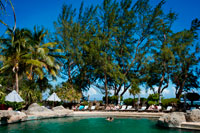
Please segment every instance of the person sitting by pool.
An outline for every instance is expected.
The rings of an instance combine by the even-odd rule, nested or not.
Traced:
[[[112,121],[115,119],[113,117],[107,117],[107,119],[105,120]]]
[[[10,107],[9,106],[8,111],[13,111],[13,109],[14,108]]]

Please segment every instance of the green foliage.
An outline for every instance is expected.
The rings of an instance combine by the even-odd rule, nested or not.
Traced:
[[[124,99],[123,102],[125,105],[133,105],[133,99],[131,98],[127,98],[129,99]]]
[[[149,105],[157,104],[155,105],[157,105],[159,101],[159,94],[157,93],[155,94],[150,94],[147,99]]]
[[[172,106],[173,104],[177,104],[181,101],[180,100],[175,98],[171,98],[169,99],[163,99],[161,100],[162,104],[162,106],[166,108],[168,106]]]
[[[158,105],[158,102],[156,101],[148,101],[148,105]]]
[[[131,98],[127,98],[129,99],[124,99],[123,102],[125,105],[133,105],[133,99]],[[140,98],[140,103],[143,103],[147,101],[147,99],[145,98]],[[138,98],[135,98],[135,103],[139,102],[138,101]]]
[[[80,101],[80,100],[82,97],[82,93],[78,90],[75,88],[74,89],[70,83],[63,83],[62,86],[57,86],[56,90],[54,91],[57,93],[58,97],[59,97],[63,100],[65,100],[71,102],[76,101],[76,102]]]
[[[90,104],[87,102],[89,101],[83,101],[81,104],[85,106]]]
[[[22,102],[20,103],[14,102],[5,102],[5,105],[8,107],[12,107],[14,111],[15,110],[20,110],[24,108],[25,106],[26,105]]]
[[[193,101],[196,101],[200,99],[200,95],[197,93],[187,93],[186,96],[188,100],[190,100],[192,105],[193,105]]]
[[[49,80],[54,80],[61,75],[67,82],[57,87],[55,91],[61,99],[71,101],[79,101],[82,96],[82,91],[87,91],[94,84],[105,96],[104,101],[111,103],[117,103],[119,95],[121,98],[127,90],[134,96],[140,93],[139,85],[144,85],[154,91],[155,95],[148,96],[148,104],[158,104],[159,95],[168,88],[170,79],[176,87],[177,98],[180,98],[182,91],[199,88],[199,72],[198,63],[199,47],[196,43],[198,38],[198,32],[200,25],[200,21],[196,19],[192,21],[190,29],[177,32],[172,31],[172,27],[177,17],[176,13],[170,11],[167,13],[163,11],[164,0],[161,0],[157,5],[152,6],[150,0],[122,0],[118,1],[112,0],[104,0],[97,6],[84,7],[83,2],[78,12],[71,6],[67,5],[63,5],[62,10],[56,22],[54,22],[55,28],[55,33],[47,37],[48,32],[43,28],[34,27],[33,31],[22,29],[16,29],[15,32],[9,28],[6,35],[0,39],[0,83],[3,87],[0,91],[1,100],[6,94],[6,90],[19,89],[20,94],[29,104],[36,101],[40,101],[42,92],[53,87],[49,84]],[[0,1],[0,6],[1,10],[5,11],[4,2]],[[114,91],[114,96],[108,98],[110,91]],[[157,93],[154,87],[158,87]],[[1,19],[0,22],[6,25]]]
[[[149,101],[158,101],[159,99],[159,94],[157,93],[155,94],[150,94],[147,99]]]
[[[108,96],[108,101],[109,105],[111,102],[112,104],[117,103],[118,99],[118,96]],[[103,96],[103,101],[106,102],[106,98],[104,97]],[[119,98],[122,100],[122,97]]]

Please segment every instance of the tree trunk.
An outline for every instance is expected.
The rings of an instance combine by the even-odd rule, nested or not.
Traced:
[[[133,97],[133,106],[135,109],[135,94]]]
[[[176,98],[179,99],[180,99],[183,89],[184,88],[180,87],[177,94],[176,93]]]
[[[104,73],[104,78],[105,82],[104,85],[105,93],[106,103],[106,107],[108,104],[108,96],[107,83],[107,77],[106,73]]]
[[[191,105],[193,108],[193,101],[191,101]]]
[[[18,71],[15,72],[16,83],[15,84],[17,94],[19,91],[19,89],[18,82],[19,84],[18,79]]]

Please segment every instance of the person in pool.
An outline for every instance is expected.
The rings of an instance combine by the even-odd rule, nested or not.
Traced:
[[[106,120],[109,121],[113,121],[115,119],[112,117],[107,117]]]

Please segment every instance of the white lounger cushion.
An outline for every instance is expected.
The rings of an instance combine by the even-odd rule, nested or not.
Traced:
[[[128,106],[127,109],[128,110],[132,109],[132,106]]]
[[[126,105],[123,105],[121,109],[119,110],[125,110],[126,109]]]
[[[168,111],[172,110],[172,106],[168,106],[167,108],[167,112]]]
[[[93,106],[92,105],[91,110],[95,110],[95,106]]]
[[[88,109],[88,106],[86,106],[85,105],[84,110]]]

